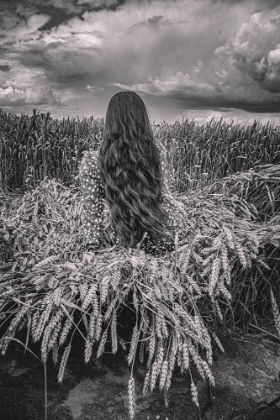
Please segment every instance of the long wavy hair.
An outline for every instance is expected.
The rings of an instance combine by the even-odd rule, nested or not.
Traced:
[[[145,104],[139,95],[131,91],[121,91],[113,96],[109,102],[105,120],[104,137],[99,149],[98,161],[105,193],[105,197],[110,209],[113,224],[121,246],[127,247],[134,246],[142,240],[145,231],[152,240],[165,236],[169,238],[171,234],[167,228],[168,215],[162,205],[163,198],[162,193],[162,175],[160,153],[155,141]]]

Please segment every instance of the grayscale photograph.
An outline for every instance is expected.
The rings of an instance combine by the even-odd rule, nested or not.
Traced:
[[[0,420],[280,420],[280,0],[0,0]]]

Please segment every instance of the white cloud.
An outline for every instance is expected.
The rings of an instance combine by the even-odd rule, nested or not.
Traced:
[[[22,103],[36,105],[46,104],[53,105],[58,105],[59,103],[53,92],[50,88],[38,88],[30,89],[32,88],[23,89],[19,89],[11,86],[4,88],[0,88],[0,97],[2,104],[6,105],[12,103]]]
[[[280,51],[279,47],[280,41],[280,6],[273,9],[265,9],[252,15],[249,22],[243,23],[235,36],[230,39],[225,45],[221,46],[215,50],[215,54],[223,65],[229,72],[229,77],[236,74],[231,69],[234,67],[244,74],[250,79],[260,85],[261,88],[271,92],[280,92]]]
[[[31,89],[26,89],[26,97],[25,102],[29,104],[48,104],[52,105],[59,104],[59,102],[56,97],[52,89],[47,87],[39,87],[41,88]]]
[[[214,73],[220,78],[226,78],[228,76],[228,72],[226,70],[222,69],[219,70]]]
[[[269,65],[278,65],[280,62],[280,45],[277,45],[277,48],[273,50],[271,50],[268,54],[268,61]]]
[[[81,51],[81,49],[88,49],[93,48],[98,46],[102,46],[102,34],[96,31],[92,31],[89,27],[87,31],[86,28],[80,29],[64,24],[59,27],[52,30],[45,34],[41,42],[47,45],[51,43],[62,44],[68,44],[64,46],[68,50],[74,48]],[[59,47],[57,44],[56,46],[58,49]]]
[[[86,88],[86,90],[93,92],[97,91],[95,90],[99,90],[103,91],[104,89],[100,87],[90,86],[92,85],[87,85]]]
[[[0,88],[0,98],[2,101],[9,102],[14,103],[12,102],[20,101],[24,102],[24,101],[26,97],[26,93],[18,89],[10,87],[6,87],[8,88]]]
[[[162,95],[174,91],[179,90],[183,92],[193,90],[202,91],[206,94],[208,92],[214,92],[214,88],[211,84],[204,82],[196,82],[192,80],[188,74],[184,74],[179,71],[173,76],[168,77],[164,80],[158,77],[149,77],[147,81],[148,82],[129,85],[123,85],[119,83],[115,83],[109,84],[126,90],[132,90],[138,92],[151,94],[158,95]]]

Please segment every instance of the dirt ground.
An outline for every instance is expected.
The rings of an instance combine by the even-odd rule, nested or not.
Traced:
[[[226,351],[218,354],[218,359],[212,366],[217,385],[212,390],[212,410],[210,394],[202,380],[195,378],[198,387],[201,407],[201,417],[196,411],[190,399],[188,378],[176,372],[171,389],[169,407],[165,408],[162,394],[158,390],[143,398],[141,387],[145,371],[142,365],[135,366],[136,386],[136,420],[194,420],[199,418],[207,420],[280,420],[280,404],[274,406],[253,417],[254,411],[280,395],[280,344],[271,340],[265,335],[248,335],[232,334],[221,338]],[[129,420],[127,408],[127,384],[130,372],[122,355],[105,354],[101,360],[85,365],[83,361],[83,345],[77,341],[69,359],[63,384],[59,385],[57,381],[58,367],[50,360],[47,367],[48,409],[48,420]],[[36,358],[17,343],[12,343],[5,357],[0,357],[0,420],[44,420],[44,375],[43,366]]]

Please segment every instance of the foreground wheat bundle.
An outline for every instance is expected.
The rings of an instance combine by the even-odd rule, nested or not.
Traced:
[[[280,213],[280,165],[275,165],[269,164],[256,169],[251,169],[246,172],[237,173],[232,175],[215,181],[208,187],[208,191],[212,193],[222,193],[230,197],[234,195],[244,199],[252,204],[256,207],[258,217],[265,220]]]
[[[59,362],[58,381],[62,382],[74,335],[79,333],[84,339],[84,357],[86,364],[93,358],[99,358],[107,347],[114,355],[121,347],[125,354],[132,373],[128,386],[130,417],[134,418],[135,410],[134,380],[133,371],[136,360],[145,364],[147,371],[143,386],[144,395],[157,387],[163,391],[166,405],[175,367],[189,375],[191,393],[194,403],[198,405],[198,395],[193,373],[198,372],[200,377],[211,384],[215,382],[211,372],[213,344],[223,349],[216,334],[218,326],[226,323],[236,300],[235,286],[242,283],[249,272],[258,272],[256,287],[269,269],[264,250],[266,246],[271,246],[279,252],[280,240],[279,215],[272,217],[265,223],[260,221],[256,207],[236,195],[211,193],[209,189],[193,192],[179,198],[185,203],[184,212],[188,222],[181,241],[175,240],[175,251],[158,258],[146,254],[140,249],[117,249],[109,237],[105,235],[103,249],[90,265],[81,264],[81,250],[84,240],[81,234],[80,216],[81,212],[79,190],[65,187],[55,180],[45,180],[34,190],[21,197],[5,200],[1,210],[0,243],[2,254],[0,289],[0,308],[1,324],[5,331],[1,340],[1,353],[5,355],[10,341],[20,332],[26,331],[26,344],[31,341],[41,343],[41,359],[45,364],[50,354],[55,362]],[[125,308],[131,311],[133,322],[131,331],[123,331],[119,321]],[[109,227],[110,219],[106,209],[105,230]],[[266,292],[269,297],[271,283],[268,278]]]

